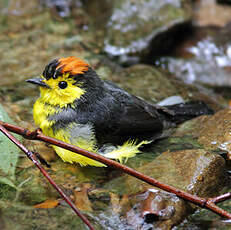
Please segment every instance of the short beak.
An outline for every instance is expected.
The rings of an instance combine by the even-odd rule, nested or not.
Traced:
[[[25,81],[33,84],[38,85],[42,87],[50,88],[47,84],[42,81],[45,79],[39,78],[32,78],[34,79],[29,79]]]

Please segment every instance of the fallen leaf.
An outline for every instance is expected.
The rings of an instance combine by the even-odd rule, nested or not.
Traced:
[[[54,208],[58,206],[59,202],[58,200],[47,200],[42,203],[34,205],[34,209],[35,208],[45,209]]]
[[[7,178],[5,179],[0,179],[0,183],[3,183],[13,186],[14,185],[10,185],[15,180],[15,171],[19,153],[20,153],[20,149],[15,145],[4,135],[0,132],[0,144],[1,148],[0,153],[0,174],[1,178]],[[14,123],[10,118],[4,109],[0,104],[0,120],[6,122],[10,123]],[[21,142],[21,137],[15,134],[16,138],[18,138]]]

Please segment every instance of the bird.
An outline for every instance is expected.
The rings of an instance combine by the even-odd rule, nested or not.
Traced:
[[[40,96],[33,105],[33,118],[35,123],[42,131],[46,135],[77,146],[123,163],[129,158],[134,157],[137,153],[141,152],[141,148],[156,140],[170,135],[175,127],[186,120],[205,114],[212,114],[213,112],[203,101],[191,101],[169,106],[160,106],[150,103],[139,97],[132,95],[112,82],[101,79],[93,68],[85,61],[78,57],[70,56],[71,57],[56,58],[49,62],[39,78],[26,79],[27,82],[39,86],[40,92]],[[104,167],[106,165],[97,161],[56,146],[52,146],[63,161],[71,163],[77,163],[83,166],[89,166]]]

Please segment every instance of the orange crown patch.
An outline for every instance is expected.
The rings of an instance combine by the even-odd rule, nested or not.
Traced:
[[[73,75],[80,74],[82,74],[88,70],[89,66],[89,64],[88,64],[81,59],[73,56],[69,56],[71,57],[64,58],[60,58],[58,61],[59,63],[56,69],[59,69],[60,67],[60,72],[63,73],[67,73],[67,72]]]

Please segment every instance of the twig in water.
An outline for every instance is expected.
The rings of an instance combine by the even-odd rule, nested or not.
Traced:
[[[24,152],[27,156],[36,166],[46,178],[49,182],[58,192],[73,210],[91,230],[95,230],[86,217],[79,211],[75,205],[70,199],[61,189],[54,181],[49,175],[46,171],[41,165],[37,159],[36,155],[31,151],[29,150],[22,144],[12,135],[7,131],[7,129],[2,126],[1,121],[0,122],[0,131],[5,135],[16,145]]]
[[[196,196],[174,187],[163,183],[155,179],[141,173],[133,169],[95,153],[85,150],[73,145],[64,142],[44,135],[40,131],[36,130],[33,132],[18,126],[6,123],[0,121],[0,125],[3,126],[8,130],[23,136],[28,139],[35,140],[39,140],[50,144],[55,145],[79,154],[95,160],[114,168],[121,170],[126,173],[139,179],[149,184],[157,187],[165,191],[170,192],[185,200],[197,205],[203,208],[210,210],[219,215],[226,218],[231,219],[231,214],[223,209],[219,208],[216,204],[217,203],[231,198],[231,193],[227,193],[217,197],[213,198],[205,198]]]

